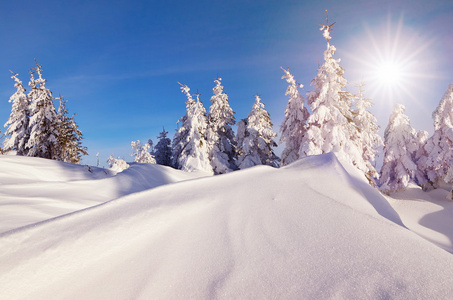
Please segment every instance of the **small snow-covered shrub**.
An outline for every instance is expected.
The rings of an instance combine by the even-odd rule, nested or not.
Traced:
[[[126,169],[129,168],[129,164],[127,164],[124,160],[119,158],[115,158],[112,156],[110,156],[107,161],[107,162],[112,170],[117,172],[121,172]]]

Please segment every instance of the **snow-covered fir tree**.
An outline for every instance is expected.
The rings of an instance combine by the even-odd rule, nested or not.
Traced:
[[[12,105],[11,113],[8,120],[4,126],[8,127],[5,133],[6,136],[3,147],[4,152],[15,151],[19,155],[26,155],[28,151],[26,147],[29,137],[29,99],[25,93],[26,91],[18,77],[18,74],[12,73],[12,77],[15,81],[16,92],[10,97],[9,101]]]
[[[421,186],[425,189],[427,189],[429,184],[428,185],[427,171],[425,168],[428,155],[425,149],[426,144],[428,140],[428,131],[422,130],[417,133],[415,143],[416,141],[416,150],[413,154],[413,161],[417,164],[417,169],[415,173],[415,180],[417,184]]]
[[[163,128],[163,129],[162,133],[161,131],[158,137],[158,141],[154,149],[154,154],[156,161],[157,164],[168,166],[171,166],[172,158],[171,140],[167,137],[168,132]]]
[[[209,110],[208,119],[207,139],[209,150],[209,159],[215,174],[222,174],[232,171],[236,168],[235,161],[235,138],[233,130],[231,126],[235,124],[234,113],[228,102],[228,96],[223,91],[223,87],[221,84],[221,78],[217,78],[213,81],[217,84],[213,89],[214,94],[211,98],[212,103]]]
[[[131,143],[131,147],[133,151],[130,155],[134,157],[134,161],[138,163],[143,163],[156,164],[156,161],[154,155],[149,152],[150,149],[152,145],[152,141],[150,139],[148,143],[142,145],[140,140],[136,140],[138,141],[132,141]]]
[[[272,128],[273,125],[270,119],[269,113],[265,110],[265,106],[261,101],[261,97],[257,94],[255,97],[255,102],[248,116],[247,121],[246,133],[242,139],[241,137],[242,143],[237,146],[240,153],[237,162],[239,169],[243,169],[258,165],[267,165],[277,167],[279,159],[275,154],[272,148],[277,146],[276,142],[273,140],[277,135]]]
[[[289,84],[285,94],[290,97],[285,110],[285,116],[280,128],[281,135],[280,138],[280,143],[285,143],[285,147],[282,152],[281,157],[281,164],[284,166],[298,159],[303,137],[304,137],[306,129],[306,122],[309,116],[309,112],[305,106],[305,99],[299,92],[298,88],[303,88],[303,85],[297,83],[293,76],[288,70],[282,69],[286,74],[281,78],[286,80]]]
[[[351,108],[353,98],[351,94],[343,90],[348,81],[343,77],[344,69],[339,66],[340,59],[337,60],[333,58],[336,48],[330,44],[330,34],[333,24],[329,25],[327,17],[327,25],[320,26],[327,43],[327,48],[324,53],[324,63],[319,67],[317,77],[313,78],[312,85],[316,89],[308,94],[308,103],[312,112],[307,121],[307,129],[299,152],[299,156],[303,156],[316,155],[331,152],[339,152],[354,165],[365,174],[369,171],[362,155],[363,151],[360,147],[360,138],[358,129],[353,120],[353,113]]]
[[[426,143],[425,148],[427,155],[424,167],[428,179],[433,187],[437,188],[442,181],[446,183],[453,183],[453,84],[450,84],[447,90],[443,96],[437,108],[433,113],[434,125],[434,132],[432,137],[430,137]]]
[[[384,140],[384,158],[383,165],[381,169],[380,181],[381,185],[380,188],[383,192],[388,193],[405,189],[411,180],[414,180],[417,169],[417,165],[414,161],[414,154],[417,150],[417,144],[416,131],[411,127],[409,118],[405,113],[405,106],[397,103],[394,107],[391,115],[389,119],[389,123],[385,131]]]
[[[66,107],[66,100],[60,95],[58,96],[59,101],[58,114],[57,114],[59,122],[58,123],[58,140],[60,147],[60,159],[65,162],[69,161],[69,154],[67,150],[69,146],[70,142],[70,134],[71,132],[70,119],[68,116],[68,111]]]
[[[68,116],[68,111],[66,107],[67,100],[66,100],[60,95],[58,99],[60,100],[60,104],[58,110],[58,117],[59,121],[58,126],[58,131],[59,133],[58,140],[60,148],[60,160],[67,162],[78,164],[80,163],[82,155],[87,155],[87,147],[82,146],[82,142],[83,136],[75,121],[74,116],[70,118]]]
[[[83,146],[82,147],[82,142],[81,142],[83,138],[82,132],[80,130],[78,125],[75,121],[75,114],[71,117],[70,121],[71,131],[71,138],[70,140],[71,142],[68,148],[68,153],[70,158],[69,162],[77,164],[79,164],[83,155],[88,155],[87,151],[87,147]]]
[[[209,160],[209,156],[207,144],[204,134],[207,128],[206,111],[202,103],[199,99],[199,93],[196,94],[196,101],[189,92],[191,90],[185,85],[180,84],[182,92],[187,96],[186,107],[186,114],[177,122],[182,124],[178,129],[175,135],[172,143],[173,161],[174,167],[188,172],[200,170],[205,172],[212,173],[213,171]]]
[[[368,110],[372,105],[371,99],[365,98],[363,92],[364,83],[358,84],[359,92],[355,99],[355,104],[356,110],[354,111],[353,118],[354,122],[358,128],[360,138],[357,140],[359,143],[358,147],[363,150],[362,157],[366,165],[367,170],[365,174],[368,180],[372,183],[374,182],[374,178],[378,178],[378,174],[372,163],[375,159],[378,149],[383,143],[382,138],[378,135],[379,125],[378,127],[376,117]]]
[[[237,157],[241,156],[243,154],[242,151],[241,145],[243,144],[245,138],[248,137],[249,133],[247,130],[248,118],[244,118],[237,122],[237,130],[236,137],[235,141],[237,146],[236,153]]]
[[[60,150],[58,138],[59,137],[58,126],[59,121],[55,107],[53,103],[53,99],[52,92],[45,87],[46,80],[42,78],[42,66],[36,63],[37,67],[35,69],[39,79],[35,79],[33,69],[29,72],[31,76],[29,84],[31,90],[28,96],[31,102],[30,107],[30,118],[29,120],[30,136],[26,146],[29,149],[28,154],[29,156],[45,158],[58,160],[60,156]]]

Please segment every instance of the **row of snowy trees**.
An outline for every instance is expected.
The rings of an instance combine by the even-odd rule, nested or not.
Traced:
[[[82,155],[87,155],[86,148],[81,145],[82,135],[73,117],[69,117],[66,107],[66,100],[62,97],[54,98],[51,91],[46,86],[46,80],[42,76],[42,66],[36,62],[36,68],[31,69],[29,82],[30,92],[26,95],[26,90],[16,74],[12,72],[12,77],[15,81],[16,92],[11,96],[9,100],[12,104],[11,113],[8,120],[5,124],[6,129],[3,149],[4,153],[14,151],[19,155],[39,157],[74,163],[79,163]],[[54,100],[59,100],[59,107],[57,111],[54,105]],[[36,74],[39,78],[34,78]]]
[[[273,125],[259,95],[255,95],[255,102],[248,117],[238,122],[238,128],[236,136],[232,128],[235,123],[234,112],[229,104],[228,95],[224,93],[220,78],[216,78],[211,99],[211,105],[208,114],[201,101],[199,93],[192,95],[188,86],[181,84],[181,90],[186,96],[186,114],[177,121],[181,124],[171,141],[167,136],[168,132],[164,130],[160,134],[158,144],[149,153],[148,149],[152,148],[152,140],[148,142],[146,149],[142,146],[137,147],[140,141],[132,142],[133,154],[136,162],[146,162],[139,156],[140,151],[146,151],[154,158],[156,163],[171,166],[186,171],[200,170],[216,174],[221,174],[258,165],[268,165],[276,167],[279,165],[279,159],[272,149],[278,145],[273,139],[277,135],[272,129]]]
[[[434,126],[434,132],[432,136],[428,138],[428,134],[425,130],[417,132],[411,127],[409,118],[404,113],[406,108],[400,104],[395,106],[389,120],[389,123],[385,131],[384,161],[381,171],[380,181],[382,190],[387,193],[404,189],[408,186],[409,182],[415,182],[421,186],[426,190],[439,187],[445,184],[453,185],[453,84],[451,84],[442,98],[437,109],[433,112]]]
[[[215,78],[214,94],[211,98],[211,105],[208,114],[200,99],[200,93],[192,95],[188,86],[181,84],[181,90],[187,97],[185,115],[179,119],[180,126],[175,134],[172,143],[167,136],[168,132],[164,131],[160,134],[158,143],[150,153],[158,164],[168,165],[186,171],[200,170],[216,174],[221,174],[258,165],[265,165],[278,166],[279,159],[275,154],[272,148],[278,146],[273,139],[276,135],[272,128],[270,117],[259,95],[255,95],[255,102],[248,117],[239,122],[237,136],[231,126],[235,124],[234,112],[228,103],[228,95],[224,93],[220,78]],[[138,141],[131,144],[134,150],[135,162],[145,162],[138,153],[143,150],[147,152],[149,147],[145,148],[140,146],[142,150],[136,150]],[[153,145],[150,140],[147,145]]]
[[[228,95],[224,93],[220,77],[214,80],[216,85],[213,89],[214,94],[211,98],[211,104],[208,115],[199,98],[198,92],[193,96],[189,93],[190,89],[185,85],[180,84],[182,92],[187,96],[186,107],[186,113],[179,121],[181,125],[175,135],[172,144],[173,167],[186,171],[201,170],[218,174],[222,174],[256,165],[266,165],[277,166],[279,159],[275,154],[272,148],[277,146],[273,138],[277,135],[273,131],[269,115],[260,99],[259,95],[255,95],[255,102],[249,115],[238,123],[238,132],[236,136],[231,126],[235,124],[234,113],[228,102]]]

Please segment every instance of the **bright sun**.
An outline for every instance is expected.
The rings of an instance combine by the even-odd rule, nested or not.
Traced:
[[[385,101],[390,105],[401,102],[418,99],[416,93],[424,88],[422,82],[429,76],[426,70],[429,55],[428,49],[433,40],[426,37],[408,27],[403,27],[403,18],[401,17],[397,24],[393,24],[389,15],[387,21],[388,22],[372,29],[365,25],[364,27],[366,35],[360,35],[352,46],[355,48],[350,50],[349,57],[354,61],[356,76],[356,81],[362,80],[368,86],[371,98],[381,101]]]
[[[404,78],[403,69],[403,67],[393,62],[385,62],[376,66],[376,79],[379,81],[380,85],[390,87],[398,86]]]

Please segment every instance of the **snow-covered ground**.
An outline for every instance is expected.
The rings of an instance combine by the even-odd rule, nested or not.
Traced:
[[[445,199],[447,191],[439,190],[426,193],[415,187],[387,198],[365,182],[355,170],[333,154],[304,158],[281,169],[261,166],[220,176],[187,173],[161,166],[137,164],[120,173],[34,158],[7,156],[0,156],[0,283],[0,299],[202,299],[206,298],[241,299],[319,299],[332,298],[355,299],[449,299],[453,294],[452,202]]]
[[[393,194],[388,199],[393,208],[398,212],[406,226],[421,236],[449,252],[453,254],[453,201],[446,199],[449,192],[447,189],[438,189],[427,192],[422,191],[422,189],[413,183],[406,191]]]
[[[149,164],[134,164],[128,169],[121,173],[117,173],[107,169],[77,165],[37,158],[12,156],[0,156],[0,233],[23,226],[42,221],[89,207],[133,193],[153,188],[162,185],[184,180],[192,179],[209,175],[201,172],[193,173],[182,172],[172,168]]]

